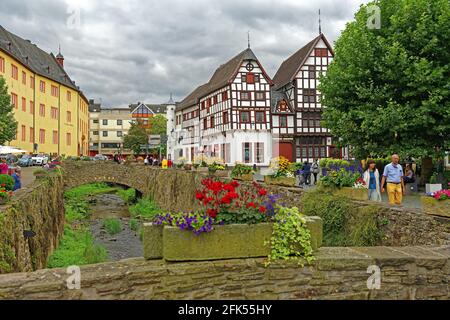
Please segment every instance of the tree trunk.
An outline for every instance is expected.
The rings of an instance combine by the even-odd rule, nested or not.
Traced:
[[[432,158],[427,156],[422,158],[422,164],[420,181],[420,185],[425,185],[429,180],[433,172],[433,162]]]

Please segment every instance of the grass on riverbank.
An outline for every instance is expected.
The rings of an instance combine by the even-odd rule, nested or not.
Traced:
[[[106,219],[103,221],[103,225],[108,233],[108,234],[113,235],[120,233],[122,229],[122,226],[120,220],[116,219]]]
[[[107,261],[107,250],[102,246],[96,245],[92,234],[88,227],[82,224],[84,220],[88,219],[90,215],[89,208],[88,197],[94,195],[114,192],[118,189],[103,183],[94,183],[80,186],[67,191],[64,193],[66,211],[65,215],[66,219],[66,223],[63,237],[60,241],[59,246],[49,258],[47,264],[47,268],[66,267],[72,265],[83,265],[97,263]],[[75,228],[74,226],[76,222],[82,222]]]
[[[107,261],[107,253],[104,247],[94,244],[94,240],[92,234],[88,229],[83,227],[80,229],[73,229],[70,225],[66,224],[63,238],[60,243],[58,248],[50,257],[47,263],[47,267],[50,268],[67,267],[73,265],[81,265],[92,264]]]
[[[145,221],[153,221],[154,217],[159,214],[163,212],[162,211],[155,202],[151,199],[147,198],[143,198],[138,201],[135,205],[129,206],[129,208],[130,214],[132,219],[139,219]]]

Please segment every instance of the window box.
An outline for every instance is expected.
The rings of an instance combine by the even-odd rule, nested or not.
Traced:
[[[430,196],[421,196],[421,200],[422,206],[423,211],[428,214],[433,215],[441,216],[450,218],[450,200],[437,200]]]
[[[167,261],[195,261],[225,259],[267,257],[271,250],[270,246],[264,243],[270,240],[272,233],[273,223],[263,223],[251,225],[245,224],[219,225],[215,225],[213,231],[199,235],[174,227],[166,226],[163,227],[148,223],[143,224],[143,237],[144,259],[163,259]],[[322,219],[318,217],[306,217],[306,224],[311,233],[311,244],[314,251],[322,245],[322,230],[323,226]]]

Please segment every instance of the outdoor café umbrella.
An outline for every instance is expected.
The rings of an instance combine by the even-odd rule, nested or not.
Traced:
[[[0,154],[13,154],[28,153],[26,152],[28,151],[15,148],[8,146],[0,146]]]

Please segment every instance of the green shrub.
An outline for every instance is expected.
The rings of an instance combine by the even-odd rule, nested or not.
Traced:
[[[132,218],[137,219],[145,220],[148,221],[152,221],[156,215],[157,215],[163,212],[153,200],[147,198],[143,198],[138,201],[135,205],[129,207],[130,214]]]
[[[64,196],[66,200],[72,199],[79,200],[85,198],[85,197],[94,195],[99,194],[108,193],[112,192],[116,190],[116,188],[112,187],[105,183],[93,183],[91,184],[87,184],[76,187],[69,190],[64,193]]]
[[[129,204],[133,203],[136,199],[136,190],[132,188],[128,188],[130,189],[119,189],[117,192],[118,195],[128,204]]]
[[[250,166],[249,166],[242,164],[237,163],[234,167],[231,173],[232,176],[234,177],[238,177],[245,174],[249,174],[253,172],[253,168]]]
[[[85,228],[76,231],[66,224],[63,237],[58,248],[48,259],[47,267],[50,268],[67,267],[73,265],[83,265],[103,262],[107,260],[107,253],[104,247],[94,244],[93,235]]]
[[[85,200],[81,200],[79,201],[66,201],[65,205],[66,209],[65,215],[66,219],[66,222],[70,224],[76,221],[80,221],[88,219],[90,216],[89,208],[88,204]]]
[[[122,228],[120,220],[112,218],[113,219],[106,219],[103,221],[103,225],[108,233],[111,235],[113,235],[117,234],[121,232]]]
[[[12,191],[15,183],[14,184],[14,180],[10,175],[4,174],[0,174],[0,186],[2,186],[4,184],[5,189],[9,191]]]
[[[380,210],[378,206],[359,207],[354,205],[351,200],[345,197],[337,196],[325,192],[319,188],[319,189],[304,194],[302,198],[302,209],[305,215],[316,216],[320,216],[323,220],[323,246],[373,246],[379,244],[382,236],[380,226],[384,222],[378,220],[378,210]]]

